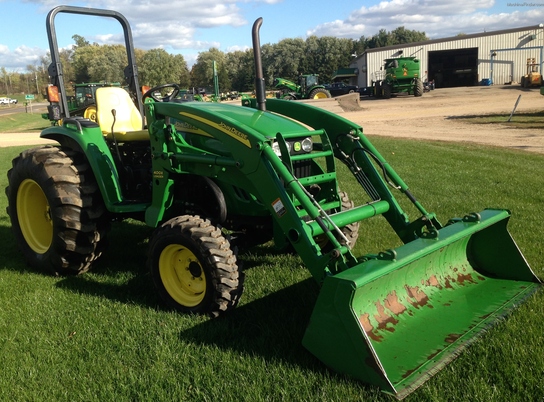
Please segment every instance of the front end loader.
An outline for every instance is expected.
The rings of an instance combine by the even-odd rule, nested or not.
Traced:
[[[43,130],[41,137],[55,140],[60,144],[22,151],[8,173],[8,210],[14,234],[26,260],[36,268],[59,274],[84,273],[103,253],[110,220],[137,218],[156,229],[150,239],[147,265],[159,294],[167,305],[182,312],[221,315],[236,306],[243,290],[243,276],[234,251],[273,240],[277,248],[296,252],[321,288],[302,343],[309,351],[333,369],[380,388],[402,399],[454,358],[483,331],[540,288],[540,283],[507,230],[510,211],[488,209],[441,223],[433,213],[427,212],[405,183],[363,134],[361,127],[341,117],[306,104],[266,98],[259,46],[260,18],[252,26],[256,71],[256,98],[246,102],[248,107],[208,102],[172,102],[179,88],[171,83],[132,97],[122,88],[97,89],[97,120],[70,117],[68,109],[63,109],[62,125]],[[384,217],[404,245],[376,253],[354,255],[360,221]],[[358,184],[357,206],[339,189],[337,163],[345,164]],[[101,10],[62,6],[53,10],[48,18],[49,33],[55,13],[68,12],[104,16]],[[393,194],[405,195],[419,215],[410,219]],[[138,88],[136,65],[129,67],[131,88]],[[127,45],[132,46],[129,27],[124,24]],[[120,14],[109,11],[105,14],[126,23]],[[163,94],[167,86],[172,86],[171,94]],[[146,119],[139,114],[139,100]]]

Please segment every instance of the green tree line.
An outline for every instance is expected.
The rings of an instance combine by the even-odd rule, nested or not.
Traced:
[[[321,83],[330,82],[335,71],[349,66],[355,55],[360,55],[367,49],[428,40],[425,33],[399,27],[391,31],[382,30],[370,37],[361,37],[357,40],[327,36],[321,37],[311,36],[306,39],[296,38],[284,39],[275,44],[265,44],[261,46],[263,68],[267,86],[271,86],[274,78],[278,77],[294,80],[300,74],[319,74]],[[211,48],[207,51],[200,52],[194,65],[189,69],[186,61],[182,55],[173,55],[160,48],[145,51],[140,49],[135,49],[140,85],[154,86],[166,83],[177,83],[183,88],[213,88],[213,61],[216,63],[219,87],[221,91],[251,91],[254,86],[254,66],[252,48],[244,51],[223,52],[216,48]],[[91,43],[81,36],[73,35],[74,46],[60,51],[60,55],[66,82],[124,82],[123,71],[128,63],[124,45],[102,45]],[[51,57],[47,56],[41,59],[41,65],[29,65],[25,73],[9,72],[4,68],[0,67],[0,94],[32,93],[39,94],[49,81],[47,72]]]

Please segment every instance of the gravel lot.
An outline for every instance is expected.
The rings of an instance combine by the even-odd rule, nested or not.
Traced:
[[[504,125],[493,124],[485,125],[467,123],[457,118],[462,117],[501,113],[510,114],[519,96],[521,96],[515,113],[544,110],[544,96],[540,95],[538,88],[523,89],[519,86],[492,86],[490,87],[472,87],[439,89],[425,93],[421,98],[404,95],[389,99],[365,99],[361,101],[361,111],[343,113],[343,116],[363,127],[365,134],[374,135],[461,142],[472,142],[481,144],[512,148],[544,154],[544,130],[517,129]]]
[[[538,88],[523,89],[519,86],[509,86],[471,87],[440,89],[428,92],[419,98],[413,96],[401,95],[387,100],[383,99],[363,98],[360,103],[361,109],[357,111],[341,112],[342,116],[362,126],[366,135],[374,135],[475,143],[512,148],[544,154],[544,131],[511,128],[506,125],[477,125],[459,121],[459,117],[511,112],[519,96],[521,95],[516,113],[541,110],[544,108],[544,96],[540,95]],[[39,139],[39,133],[0,133],[0,147],[40,144],[51,141]]]

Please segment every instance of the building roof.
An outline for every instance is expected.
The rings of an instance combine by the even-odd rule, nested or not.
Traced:
[[[437,43],[482,37],[498,35],[511,33],[530,30],[533,29],[542,29],[542,27],[538,25],[533,25],[529,26],[502,30],[485,32],[472,34],[461,34],[456,36],[417,42],[407,43],[383,47],[367,49],[358,58],[362,56],[366,53],[373,53],[375,52],[393,50],[407,47],[408,46],[422,46]]]

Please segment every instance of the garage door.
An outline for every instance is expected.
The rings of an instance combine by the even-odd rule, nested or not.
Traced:
[[[473,86],[478,85],[478,48],[467,48],[463,49],[434,51],[429,51],[428,56],[428,76],[430,80],[434,79],[436,88],[460,87],[465,86]]]

